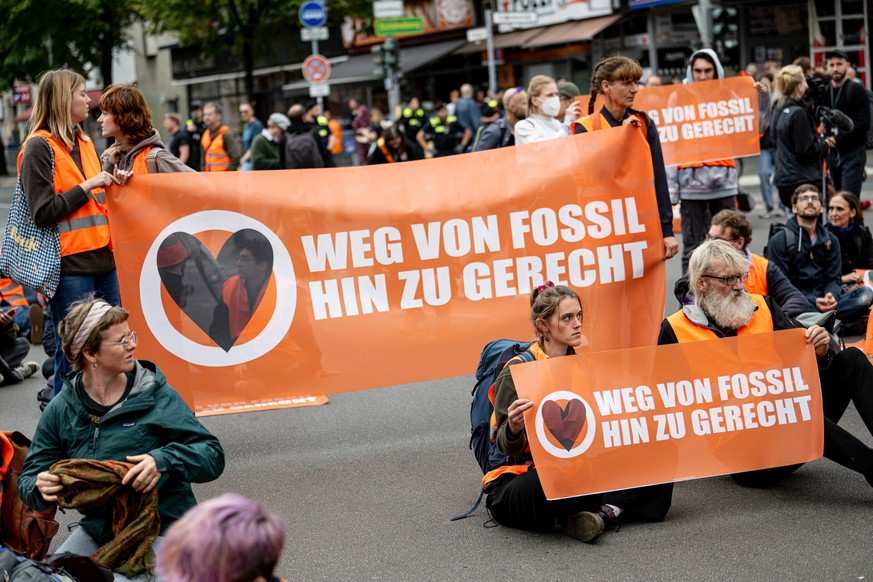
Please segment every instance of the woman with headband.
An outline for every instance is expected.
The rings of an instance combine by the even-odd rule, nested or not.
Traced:
[[[494,521],[503,526],[536,531],[558,531],[584,542],[593,542],[607,529],[619,529],[619,516],[636,520],[661,521],[670,507],[672,496],[672,484],[662,485],[555,500],[547,500],[529,449],[524,413],[534,407],[534,401],[518,397],[509,367],[524,361],[519,356],[510,360],[499,374],[494,384],[492,429],[495,451],[490,451],[491,458],[505,455],[505,463],[488,472],[483,479],[483,488],[488,494],[486,504]],[[532,290],[530,316],[537,339],[528,349],[536,360],[572,355],[582,342],[582,327],[583,313],[581,299],[572,288],[548,282]]]
[[[43,510],[74,492],[67,491],[52,466],[57,462],[69,459],[87,459],[128,463],[130,467],[120,484],[146,495],[157,488],[160,534],[153,546],[156,550],[165,529],[196,503],[190,484],[212,481],[220,476],[224,468],[224,452],[218,440],[197,419],[181,397],[168,383],[155,364],[133,358],[137,343],[136,332],[129,329],[127,311],[92,296],[72,305],[66,317],[57,327],[64,352],[75,372],[63,378],[64,388],[49,404],[41,417],[18,484],[18,494],[29,507]],[[79,511],[84,515],[79,525],[57,551],[88,555],[114,539],[112,503]],[[115,580],[128,580],[116,572]]]

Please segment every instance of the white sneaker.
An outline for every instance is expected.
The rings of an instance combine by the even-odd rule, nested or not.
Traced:
[[[18,374],[24,379],[34,375],[37,371],[41,370],[41,366],[38,362],[34,361],[28,361],[30,362],[25,362],[15,368],[14,371]]]

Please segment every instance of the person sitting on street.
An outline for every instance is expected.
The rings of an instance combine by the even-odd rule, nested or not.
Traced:
[[[0,308],[0,386],[5,386],[16,384],[29,377],[41,369],[41,365],[34,361],[23,362],[30,350],[30,342],[25,338],[19,336],[19,329],[14,320],[15,313],[20,307],[12,305]]]
[[[367,165],[374,165],[408,161],[416,159],[417,148],[410,148],[406,141],[403,130],[396,124],[390,126],[383,131],[382,135],[375,140],[371,146],[367,161]]]
[[[749,272],[746,260],[733,244],[722,240],[708,240],[694,250],[690,259],[688,275],[694,301],[662,321],[658,345],[681,343],[798,328],[797,324],[787,317],[772,297],[750,294],[743,288]],[[873,486],[873,450],[838,424],[851,401],[869,430],[873,435],[873,365],[858,348],[850,348],[834,353],[830,350],[831,342],[830,334],[821,326],[813,325],[806,330],[806,342],[814,347],[819,369],[824,417],[824,456],[862,475]],[[735,474],[734,479],[744,486],[766,486],[794,472],[800,464]]]
[[[826,312],[836,310],[836,317],[845,324],[860,319],[868,312],[873,301],[873,290],[864,286],[843,292],[841,275],[842,265],[840,244],[836,236],[819,222],[823,209],[821,192],[815,185],[804,184],[796,188],[791,200],[794,216],[787,221],[784,228],[772,236],[767,247],[766,255],[808,299],[809,311]]]

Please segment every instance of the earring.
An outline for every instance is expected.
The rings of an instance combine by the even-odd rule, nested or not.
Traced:
[[[551,341],[551,339],[550,334],[547,333],[544,335],[545,341]]]
[[[97,364],[96,360],[91,363],[91,367],[92,371],[96,371],[97,369]]]

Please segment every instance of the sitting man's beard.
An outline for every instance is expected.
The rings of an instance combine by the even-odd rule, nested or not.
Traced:
[[[744,289],[740,291],[735,291],[727,297],[715,291],[711,291],[699,300],[698,305],[715,324],[722,328],[736,330],[748,324],[751,320],[756,307],[748,292]]]

